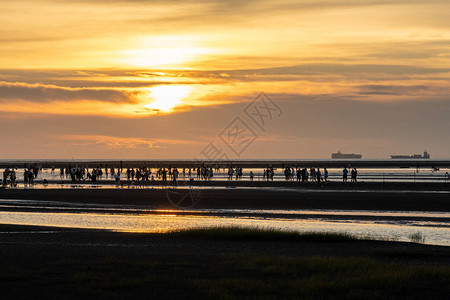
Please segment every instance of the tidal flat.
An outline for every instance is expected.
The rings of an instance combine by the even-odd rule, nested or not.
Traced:
[[[377,241],[358,238],[347,234],[325,233],[303,233],[234,227],[187,230],[161,234],[130,233],[64,228],[6,225],[0,225],[1,238],[0,257],[2,268],[0,275],[3,297],[9,299],[49,298],[68,299],[91,298],[106,299],[178,298],[193,299],[225,299],[246,298],[250,299],[301,298],[360,298],[421,299],[428,298],[443,299],[450,293],[450,248],[410,242]]]

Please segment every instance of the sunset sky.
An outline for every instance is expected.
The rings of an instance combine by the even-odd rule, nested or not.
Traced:
[[[390,154],[414,154],[428,150],[433,158],[450,158],[450,0],[375,1],[371,0],[224,1],[120,0],[52,0],[0,1],[0,159],[28,158],[123,159],[202,158],[204,149],[212,143],[230,158],[329,158],[334,151],[361,153],[364,158],[388,158]],[[258,137],[237,155],[219,137],[237,116]],[[245,112],[246,107],[263,91],[281,110],[262,129]]]

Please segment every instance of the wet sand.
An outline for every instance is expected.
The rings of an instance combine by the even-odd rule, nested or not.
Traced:
[[[360,210],[413,211],[431,211],[450,212],[450,185],[444,184],[434,184],[390,183],[383,186],[379,183],[362,183],[354,184],[330,183],[320,187],[316,184],[288,184],[271,183],[273,187],[242,187],[236,188],[230,187],[203,189],[195,189],[194,199],[199,202],[194,208],[207,209],[284,209],[327,209]],[[159,188],[116,188],[112,186],[107,186],[100,188],[44,188],[22,189],[0,189],[0,199],[44,200],[85,203],[112,204],[116,205],[125,204],[139,205],[155,209],[169,209],[174,207],[168,200],[166,190]],[[179,189],[181,196],[189,193],[189,189]]]
[[[278,180],[274,181],[258,180],[251,181],[249,180],[195,180],[191,181],[181,179],[175,183],[171,181],[163,182],[159,180],[146,182],[142,183],[142,187],[148,188],[155,187],[180,186],[217,187],[241,187],[256,188],[260,187],[287,188],[296,188],[320,190],[345,190],[349,191],[356,190],[375,190],[379,191],[400,190],[423,191],[450,191],[450,181],[434,182],[417,182],[387,181],[383,182],[365,181],[358,181],[357,183],[337,181],[323,181],[319,184],[311,181],[305,182]],[[60,185],[78,187],[76,186],[85,187],[95,186],[106,187],[116,187],[114,180],[97,180],[96,182],[86,181],[80,181],[72,182],[69,180],[65,179],[63,180],[48,180],[48,186],[56,186]],[[125,187],[134,186],[131,181],[121,180],[119,187]],[[42,187],[43,180],[40,179],[34,182]],[[23,181],[19,180],[19,185],[23,188]]]

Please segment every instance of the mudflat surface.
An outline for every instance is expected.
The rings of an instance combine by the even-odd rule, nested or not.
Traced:
[[[328,209],[361,210],[419,211],[433,211],[450,212],[450,193],[445,189],[448,185],[439,185],[440,191],[433,186],[425,185],[402,184],[382,189],[371,184],[342,185],[342,183],[323,186],[312,185],[281,187],[224,188],[198,189],[195,196],[198,203],[195,208],[213,209],[226,208],[259,209]],[[61,201],[85,203],[146,205],[151,208],[173,208],[167,197],[166,189],[156,188],[123,188],[105,187],[103,188],[66,188],[0,189],[0,199],[23,199]],[[179,190],[180,194],[189,193],[189,188]]]
[[[28,226],[0,225],[0,263],[2,267],[0,285],[4,299],[51,298],[65,299],[90,298],[95,297],[100,299],[187,298],[193,299],[264,298],[308,297],[313,298],[341,298],[370,296],[374,298],[445,298],[449,291],[450,252],[448,247],[434,246],[409,243],[373,241],[338,241],[272,238],[204,236],[180,236],[164,234],[137,234]]]

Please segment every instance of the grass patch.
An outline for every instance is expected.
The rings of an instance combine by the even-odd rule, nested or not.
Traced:
[[[373,259],[358,257],[323,257],[319,256],[303,258],[242,255],[238,256],[229,256],[225,262],[230,267],[234,269],[234,276],[223,278],[208,278],[194,279],[189,282],[197,291],[201,291],[199,297],[210,299],[231,299],[240,298],[259,299],[328,298],[370,298],[377,299],[387,297],[391,299],[430,297],[439,297],[444,296],[449,292],[450,278],[450,266],[422,265],[416,265],[397,263],[381,263]],[[432,285],[435,289],[429,289]]]
[[[81,298],[118,299],[136,299],[148,294],[150,298],[160,298],[170,293],[171,285],[177,282],[177,286],[172,289],[175,293],[182,294],[185,290],[182,280],[177,280],[178,277],[183,278],[186,268],[194,268],[194,266],[188,262],[178,260],[163,263],[148,258],[141,260],[130,257],[118,257],[113,256],[102,259],[88,259],[79,260],[67,259],[58,261],[43,268],[37,272],[36,281],[46,279],[35,286],[49,286],[59,289],[54,291],[55,294],[69,295],[57,299],[77,299]]]
[[[3,270],[0,274],[0,281],[4,282],[13,281],[22,281],[32,279],[34,279],[33,275],[28,271],[22,271],[7,269],[9,270]]]
[[[411,241],[411,242],[416,243],[425,243],[425,238],[421,232],[415,232],[417,233],[410,234],[409,237]]]
[[[189,237],[210,239],[233,240],[252,240],[269,241],[274,240],[278,241],[282,240],[287,241],[304,241],[327,242],[346,242],[360,240],[360,238],[347,233],[325,232],[300,232],[268,228],[258,228],[238,226],[228,226],[224,227],[201,228],[181,230],[168,233],[169,236],[180,237]]]
[[[394,299],[426,299],[431,298],[444,299],[450,291],[450,265],[423,264],[396,262],[381,262],[376,259],[352,255],[347,257],[327,256],[312,256],[302,257],[243,254],[233,255],[204,256],[199,259],[194,259],[190,256],[184,257],[169,256],[161,260],[108,257],[101,259],[59,261],[41,270],[28,279],[29,285],[15,278],[5,278],[8,285],[15,287],[10,295],[25,290],[31,298],[45,297],[49,291],[60,299],[84,298],[115,299],[162,298],[169,299],[189,298],[194,299],[272,299],[332,298],[377,299],[383,298]]]

